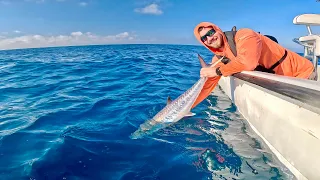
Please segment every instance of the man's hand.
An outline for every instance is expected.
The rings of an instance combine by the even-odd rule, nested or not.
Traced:
[[[205,68],[201,68],[200,73],[200,77],[214,77],[218,76],[216,73],[216,68],[214,67],[207,67]]]

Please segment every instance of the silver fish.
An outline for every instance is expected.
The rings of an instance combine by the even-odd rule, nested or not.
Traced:
[[[140,125],[139,129],[130,135],[130,139],[139,139],[145,136],[150,135],[155,132],[174,123],[187,116],[192,116],[196,114],[190,112],[191,108],[201,91],[207,79],[206,77],[202,77],[190,88],[176,99],[172,101],[169,96],[167,100],[167,105],[151,119],[147,121]],[[198,58],[202,67],[207,67],[210,66],[206,64],[202,57],[198,53]]]

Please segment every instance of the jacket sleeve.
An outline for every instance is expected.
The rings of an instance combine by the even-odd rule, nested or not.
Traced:
[[[261,39],[254,31],[245,29],[247,30],[239,30],[237,35],[236,36],[235,44],[236,42],[237,55],[235,59],[231,61],[227,64],[220,67],[220,70],[223,76],[227,76],[243,71],[250,71],[255,69],[258,64],[260,57],[262,49],[262,44]]]

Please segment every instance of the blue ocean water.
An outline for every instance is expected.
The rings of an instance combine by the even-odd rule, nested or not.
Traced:
[[[237,112],[235,107],[218,86],[211,96],[194,109],[196,116],[185,118],[173,125],[157,132],[150,138],[133,140],[128,137],[142,123],[153,116],[165,106],[167,95],[174,99],[194,84],[198,80],[200,67],[197,57],[198,52],[209,62],[212,55],[205,48],[198,46],[164,45],[108,45],[106,46],[86,46],[32,49],[0,51],[0,179],[13,180],[24,179],[33,180],[46,179],[95,180],[176,179],[233,179],[291,179],[292,175],[274,156],[263,143],[251,130],[244,120]]]

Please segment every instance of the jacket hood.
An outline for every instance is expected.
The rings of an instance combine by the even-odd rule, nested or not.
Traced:
[[[222,30],[217,26],[209,22],[202,22],[198,24],[194,29],[194,34],[197,40],[208,49],[212,52],[215,53],[219,52],[222,53],[219,49],[216,49],[208,46],[201,41],[201,39],[200,35],[198,31],[199,27],[211,27],[209,26],[213,27],[214,30],[222,35],[224,43],[224,47],[223,52],[225,52],[226,47],[230,47],[229,46],[227,42],[227,40]]]

